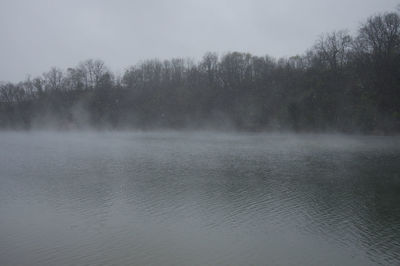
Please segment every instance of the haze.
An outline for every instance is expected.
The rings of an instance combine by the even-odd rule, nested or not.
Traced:
[[[394,0],[381,0],[325,1],[310,0],[306,1],[285,0],[281,1],[231,1],[225,0],[185,1],[181,0],[163,1],[129,1],[125,0],[109,1],[99,1],[1,0],[0,5],[0,81],[18,81],[23,79],[29,74],[33,76],[39,75],[53,66],[70,67],[87,58],[101,58],[115,71],[122,73],[125,68],[142,60],[156,57],[164,60],[173,57],[188,57],[199,59],[207,50],[222,53],[229,51],[244,51],[259,55],[267,54],[277,57],[291,56],[306,51],[321,33],[344,28],[355,31],[361,22],[372,14],[393,10],[399,1]]]

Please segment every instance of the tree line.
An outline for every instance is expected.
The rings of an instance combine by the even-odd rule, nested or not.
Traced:
[[[16,83],[0,83],[0,129],[24,129],[53,127],[61,129],[90,128],[141,129],[166,128],[225,128],[254,131],[265,130],[324,131],[376,133],[396,133],[400,131],[400,17],[398,12],[389,12],[372,16],[363,23],[354,36],[343,30],[321,35],[312,47],[302,55],[278,59],[267,56],[255,56],[248,53],[232,52],[221,55],[209,52],[198,62],[189,59],[147,60],[128,68],[122,76],[117,76],[108,69],[103,61],[90,59],[64,71],[55,67],[40,76]]]

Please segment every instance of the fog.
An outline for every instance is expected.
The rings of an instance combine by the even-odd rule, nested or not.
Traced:
[[[125,0],[109,1],[5,1],[0,1],[0,81],[0,117],[0,265],[360,265],[400,265],[400,9],[392,0],[320,1],[235,1],[129,1]]]
[[[0,132],[0,263],[5,265],[136,264],[175,265],[213,265],[218,264],[241,265],[253,264],[288,265],[319,265],[330,264],[355,265],[398,264],[399,244],[399,163],[400,141],[395,137],[375,137],[309,134],[273,134],[164,131],[160,132],[20,132]]]
[[[65,68],[52,67],[41,75],[28,77],[18,82],[4,82],[0,84],[0,128],[9,130],[52,129],[64,130],[89,129],[135,130],[182,129],[206,129],[256,132],[263,131],[325,132],[356,133],[383,135],[397,134],[400,130],[400,103],[398,74],[400,47],[400,20],[399,9],[393,8],[381,12],[379,7],[350,31],[337,28],[319,35],[303,52],[279,58],[273,54],[263,55],[237,51],[223,52],[218,48],[210,52],[204,52],[200,58],[195,51],[192,55],[178,55],[186,57],[169,57],[155,53],[128,67],[121,72],[115,71],[101,59],[81,59]],[[165,4],[157,7],[153,16],[158,18],[166,15],[165,19],[169,21],[174,11],[190,18],[189,14]],[[243,19],[251,17],[248,9],[257,10],[258,1],[246,5],[234,3],[232,9],[237,11],[243,5]],[[103,3],[93,9],[119,13],[123,18],[126,14],[121,9],[124,5],[113,8]],[[248,27],[258,30],[235,16],[229,18],[244,27],[238,29],[238,33]],[[140,29],[152,36],[153,28],[161,22],[154,21]],[[137,6],[140,14],[152,10],[149,5],[127,4]],[[123,34],[113,28],[107,29],[100,26],[91,28],[100,32],[109,30],[119,36]],[[224,10],[218,17],[230,17],[231,9],[219,7]],[[60,66],[64,65],[61,58],[72,53],[59,50]],[[226,36],[220,36],[228,43],[238,43]],[[13,26],[6,19],[5,29],[12,30]],[[242,35],[241,39],[256,43],[253,39]],[[181,33],[191,40],[190,34],[185,31]],[[155,39],[151,42],[169,45]],[[188,25],[178,19],[174,23]],[[300,41],[290,43],[302,47]],[[196,7],[186,3],[178,8],[187,6]],[[86,15],[85,5],[80,10]],[[322,7],[311,1],[317,9]],[[321,23],[309,22],[316,26]],[[178,39],[172,34],[171,40]],[[207,43],[199,47],[207,48]],[[26,49],[33,55],[32,49]],[[363,2],[363,7],[370,6]],[[189,32],[196,32],[195,27]],[[85,57],[93,54],[87,52]],[[261,4],[259,12],[264,8]],[[272,10],[279,6],[271,6]],[[88,12],[88,20],[92,13]],[[213,39],[212,33],[208,38]]]

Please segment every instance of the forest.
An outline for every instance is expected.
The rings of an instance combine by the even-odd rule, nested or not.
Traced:
[[[268,56],[255,56],[248,53],[230,52],[220,55],[209,51],[199,60],[177,58],[169,60],[149,59],[130,67],[121,75],[113,74],[102,60],[94,59],[83,61],[76,66],[64,70],[54,67],[39,77],[29,77],[18,83],[4,82],[0,83],[0,128],[12,130],[45,129],[49,128],[62,130],[79,129],[202,129],[217,129],[257,131],[334,132],[376,134],[396,134],[400,131],[400,12],[388,12],[371,16],[362,23],[354,35],[344,29],[321,35],[310,49],[300,55],[278,59]]]

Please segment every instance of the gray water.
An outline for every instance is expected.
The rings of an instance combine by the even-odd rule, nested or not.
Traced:
[[[18,133],[0,133],[0,265],[377,265],[400,265],[400,139],[395,137],[369,137],[322,135],[283,135],[163,132],[159,133],[48,133],[44,132]]]

